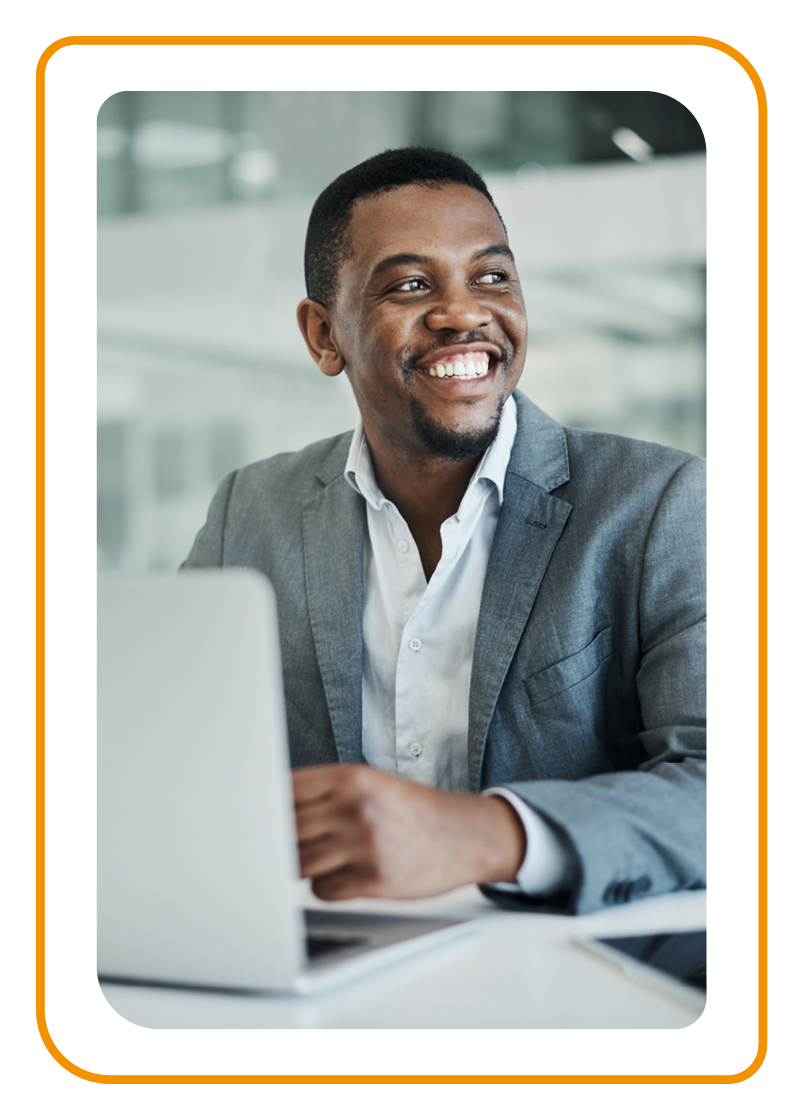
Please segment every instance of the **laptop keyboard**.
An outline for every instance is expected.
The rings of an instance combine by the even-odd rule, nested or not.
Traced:
[[[344,935],[340,936],[328,934],[322,934],[306,933],[307,957],[311,960],[322,957],[344,949],[357,947],[367,943],[367,939],[354,936]]]

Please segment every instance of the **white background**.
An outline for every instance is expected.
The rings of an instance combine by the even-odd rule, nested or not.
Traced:
[[[698,116],[709,141],[710,318],[709,447],[716,514],[712,524],[712,612],[720,623],[720,647],[712,650],[714,716],[719,725],[713,836],[723,836],[726,822],[745,820],[710,856],[719,888],[712,902],[712,948],[729,975],[696,1028],[672,1032],[391,1032],[148,1032],[120,1021],[86,983],[94,887],[83,871],[93,844],[91,674],[94,468],[93,241],[94,112],[104,97],[121,88],[380,88],[388,78],[372,75],[365,54],[305,60],[303,76],[247,74],[240,54],[228,79],[224,60],[192,48],[170,49],[68,48],[49,62],[51,128],[68,156],[50,218],[49,247],[62,256],[52,264],[49,422],[51,599],[50,754],[53,760],[51,846],[53,960],[51,1028],[68,1058],[98,1072],[187,1072],[260,1071],[281,1052],[285,1068],[363,1072],[474,1071],[659,1072],[735,1072],[753,1059],[755,1041],[752,970],[738,972],[734,959],[753,936],[753,796],[755,584],[755,95],[744,71],[721,52],[700,48],[582,48],[547,52],[516,81],[507,54],[482,48],[478,85],[488,88],[654,88],[678,97]],[[141,3],[135,13],[78,3],[68,10],[46,2],[36,7],[38,27],[18,16],[7,42],[5,217],[18,227],[20,257],[3,269],[7,328],[3,454],[7,456],[5,579],[16,625],[4,644],[3,679],[10,716],[5,756],[7,882],[17,893],[6,956],[9,994],[19,998],[4,1054],[14,1072],[4,1092],[17,1092],[15,1115],[169,1113],[345,1110],[396,1116],[412,1108],[473,1114],[481,1108],[540,1107],[641,1113],[683,1108],[698,1114],[726,1103],[730,1112],[754,1111],[792,1070],[779,1013],[773,1006],[770,1056],[759,1074],[740,1086],[361,1087],[99,1086],[72,1077],[47,1055],[33,1028],[32,693],[33,437],[33,70],[47,43],[68,34],[694,34],[722,39],[743,52],[757,68],[768,91],[777,163],[789,158],[784,138],[782,5],[763,5],[764,32],[718,5],[673,5],[671,19],[629,18],[625,6],[606,5],[604,19],[596,14],[523,19],[492,27],[485,7],[462,3],[459,22],[444,15],[411,25],[410,12],[358,21],[330,8],[317,22],[309,5],[298,20],[267,14],[265,6],[229,3],[223,19],[212,7]],[[784,700],[795,695],[783,658],[783,634],[793,634],[799,583],[791,541],[777,543],[772,575],[782,593],[773,662],[773,740],[782,750],[783,787],[793,793],[797,750],[792,723],[780,732]],[[778,355],[786,323],[798,311],[776,265],[771,387],[789,394],[774,419],[771,448],[791,455],[794,446],[793,353]],[[461,88],[459,71],[445,66],[442,51],[418,78],[410,47],[402,50],[391,86]],[[771,232],[786,251],[800,221],[790,210],[797,184],[791,167],[773,180]],[[772,475],[773,510],[785,472],[780,462]],[[202,54],[196,80],[185,69]]]
[[[424,1074],[659,1073],[735,1074],[749,1066],[757,1051],[755,908],[756,622],[730,610],[731,603],[756,585],[754,538],[757,452],[755,424],[757,268],[755,242],[732,234],[756,224],[757,103],[754,88],[741,67],[721,51],[693,46],[642,47],[302,47],[72,46],[55,53],[46,70],[46,380],[49,468],[47,472],[48,540],[67,544],[48,549],[47,738],[47,1021],[59,1050],[79,1067],[98,1073],[420,1073]],[[256,1031],[148,1031],[123,1021],[105,1003],[95,983],[94,917],[94,651],[90,635],[95,591],[94,567],[95,295],[93,254],[95,118],[102,101],[121,88],[260,88],[269,73],[274,87],[328,88],[338,73],[351,88],[380,89],[387,74],[404,74],[407,85],[431,88],[433,60],[440,57],[444,88],[460,88],[463,73],[514,89],[528,87],[536,73],[543,89],[619,86],[626,71],[631,89],[657,88],[684,103],[698,118],[708,143],[708,394],[710,478],[710,595],[709,710],[712,744],[709,844],[709,990],[705,1015],[687,1030],[663,1032],[659,1051],[651,1032],[634,1032],[623,1049],[620,1032],[539,1032],[537,1056],[529,1032],[492,1030],[446,1033],[424,1048],[417,1031],[367,1032],[357,1039],[353,1031],[283,1031],[271,1035],[270,1048]],[[731,906],[737,902],[741,922],[735,930]],[[740,486],[731,485],[734,470],[741,471]]]

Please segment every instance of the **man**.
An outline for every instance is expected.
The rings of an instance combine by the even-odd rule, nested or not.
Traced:
[[[425,896],[475,881],[500,902],[584,911],[650,894],[704,885],[705,655],[703,461],[678,451],[608,435],[561,428],[515,390],[526,357],[527,319],[506,230],[483,181],[465,162],[446,153],[414,148],[384,152],[343,174],[321,194],[311,214],[305,256],[308,297],[299,304],[298,321],[310,352],[324,376],[347,374],[362,416],[358,430],[235,472],[221,484],[185,566],[244,565],[260,569],[274,584],[278,601],[301,869],[321,898]]]

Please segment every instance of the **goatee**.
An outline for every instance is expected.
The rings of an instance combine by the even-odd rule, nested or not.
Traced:
[[[425,447],[435,456],[450,461],[461,461],[482,456],[495,439],[499,429],[504,400],[500,400],[495,415],[483,431],[456,431],[445,427],[432,419],[417,400],[410,399],[410,412],[413,429]]]

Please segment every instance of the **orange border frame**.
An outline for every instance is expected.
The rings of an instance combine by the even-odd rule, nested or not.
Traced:
[[[107,1084],[611,1084],[733,1084],[750,1078],[760,1067],[766,1055],[767,1023],[767,114],[765,89],[753,65],[739,52],[719,39],[691,36],[332,36],[295,37],[209,36],[75,36],[56,40],[41,54],[36,71],[36,182],[37,512],[37,705],[36,820],[36,1017],[40,1036],[53,1058],[70,1073],[88,1081]],[[758,867],[759,872],[758,1051],[748,1068],[732,1075],[334,1075],[113,1075],[93,1073],[74,1064],[56,1048],[45,1021],[44,900],[44,805],[44,309],[44,181],[45,115],[44,81],[46,64],[57,51],[71,45],[696,45],[721,50],[744,68],[754,87],[758,102],[758,327],[759,549],[758,564],[759,652]]]

